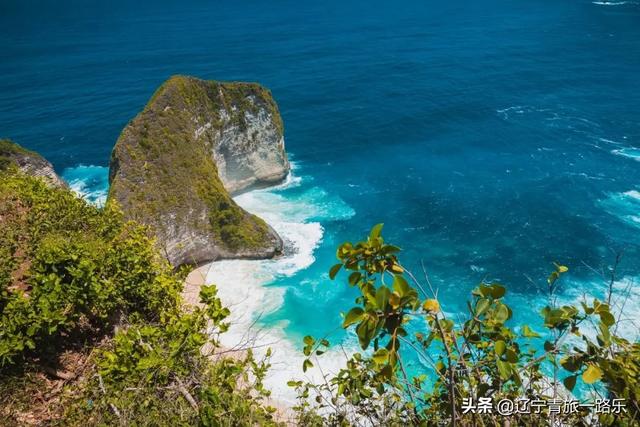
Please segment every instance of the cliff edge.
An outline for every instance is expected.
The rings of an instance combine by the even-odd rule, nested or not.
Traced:
[[[24,174],[42,178],[50,185],[56,187],[66,187],[65,182],[56,174],[52,165],[45,159],[37,153],[26,149],[8,139],[0,139],[0,172],[14,166]]]
[[[218,259],[241,258],[256,259],[273,257],[282,251],[282,240],[263,220],[245,211],[234,202],[230,194],[283,181],[290,169],[284,147],[282,119],[269,91],[255,83],[228,83],[209,81],[183,76],[173,76],[157,90],[143,110],[123,130],[112,152],[109,177],[110,183],[109,202],[118,201],[126,217],[150,226],[154,232],[161,250],[173,265],[195,264]]]

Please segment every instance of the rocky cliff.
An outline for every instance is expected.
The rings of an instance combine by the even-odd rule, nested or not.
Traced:
[[[26,149],[11,141],[6,139],[0,139],[0,172],[13,166],[17,167],[20,171],[28,175],[39,177],[43,178],[47,183],[53,186],[65,187],[66,185],[62,179],[56,174],[52,165],[45,159],[37,153]]]
[[[227,83],[208,81],[182,76],[173,76],[159,88],[145,107],[124,129],[115,146],[111,157],[109,202],[117,201],[127,217],[149,225],[156,234],[159,245],[172,264],[197,263],[224,258],[270,258],[282,251],[282,240],[263,220],[245,211],[234,202],[230,194],[256,187],[277,183],[286,177],[289,167],[284,147],[282,122],[277,107],[268,90],[255,83]]]

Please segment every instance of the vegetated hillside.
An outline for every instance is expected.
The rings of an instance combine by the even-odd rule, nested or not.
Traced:
[[[216,334],[225,329],[224,319],[229,314],[216,297],[215,287],[202,287],[202,307],[185,310],[179,298],[184,274],[174,271],[159,253],[143,227],[124,220],[121,212],[111,207],[98,210],[63,187],[52,187],[39,177],[26,176],[16,165],[8,165],[0,175],[0,425],[216,425],[222,418],[234,425],[271,424],[271,410],[260,403],[264,392],[260,383],[265,367],[248,353],[245,358],[229,360],[218,355]]]

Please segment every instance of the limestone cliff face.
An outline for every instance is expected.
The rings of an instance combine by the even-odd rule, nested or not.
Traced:
[[[11,141],[6,139],[0,139],[0,171],[4,170],[12,166],[16,166],[22,173],[41,178],[51,186],[66,187],[65,182],[56,174],[52,165],[45,159],[37,153],[26,149]]]
[[[205,81],[186,76],[173,76],[159,88],[141,113],[125,127],[114,148],[111,161],[109,202],[117,201],[127,217],[149,225],[156,234],[160,248],[174,265],[230,258],[270,258],[282,251],[282,242],[278,235],[261,219],[245,211],[234,202],[229,194],[276,183],[287,177],[289,166],[284,148],[282,122],[276,105],[268,91],[258,84]]]
[[[285,179],[290,168],[284,146],[283,127],[282,120],[276,105],[269,92],[257,84],[232,83],[218,85],[219,99],[224,100],[217,112],[197,130],[201,137],[210,138],[213,146],[213,156],[218,168],[219,175],[226,189],[233,194],[239,193],[245,190],[273,185]]]

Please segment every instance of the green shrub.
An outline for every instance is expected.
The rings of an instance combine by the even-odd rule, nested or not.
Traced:
[[[496,283],[482,283],[473,291],[466,318],[458,321],[448,318],[426,276],[424,285],[400,264],[397,255],[400,249],[383,241],[379,224],[364,242],[342,244],[336,253],[339,261],[329,272],[332,279],[342,270],[348,271],[347,283],[360,291],[354,305],[344,316],[343,329],[354,329],[363,352],[350,356],[344,368],[321,384],[294,381],[289,384],[299,391],[300,402],[297,408],[302,422],[336,425],[369,423],[373,425],[503,425],[505,418],[495,413],[464,413],[462,404],[488,397],[496,404],[499,400],[569,398],[577,382],[590,386],[594,398],[625,399],[626,410],[618,414],[595,414],[583,406],[572,414],[543,412],[542,416],[516,413],[509,416],[510,425],[547,425],[555,423],[566,425],[637,425],[640,414],[640,344],[630,342],[615,334],[618,320],[611,311],[610,304],[595,299],[578,307],[556,305],[555,298],[562,275],[569,269],[559,264],[548,278],[549,305],[542,310],[544,337],[527,325],[521,325],[518,333],[508,325],[513,313],[505,301],[506,287]],[[305,339],[303,371],[312,366],[329,345],[326,339],[319,341],[308,335]],[[431,368],[410,376],[404,362],[409,353],[416,355]],[[586,324],[596,325],[595,334],[585,333]],[[418,330],[410,334],[409,323]],[[576,344],[567,344],[571,335]],[[317,401],[309,401],[314,394]]]
[[[204,286],[201,291],[201,307],[185,308],[180,296],[185,272],[174,270],[159,256],[146,228],[123,220],[120,212],[112,204],[102,210],[92,206],[65,189],[49,187],[42,181],[11,170],[0,175],[0,420],[22,424],[20,413],[31,411],[35,394],[50,383],[39,375],[43,372],[56,374],[59,358],[72,352],[84,368],[70,377],[54,408],[46,407],[52,414],[41,422],[69,425],[273,425],[273,409],[263,403],[269,392],[261,385],[269,363],[255,360],[250,350],[242,358],[228,359],[219,354],[218,334],[226,330],[225,320],[229,313],[217,297],[215,286]]]
[[[0,267],[0,281],[2,288],[0,322],[0,367],[16,363],[27,354],[55,353],[64,343],[62,337],[83,328],[93,333],[108,327],[116,315],[142,316],[149,319],[178,309],[178,298],[181,282],[166,263],[158,257],[144,229],[139,226],[123,221],[119,212],[112,209],[101,210],[76,197],[69,190],[48,188],[40,179],[15,174],[3,176],[0,186],[0,204],[4,220],[0,224],[0,252],[4,254]]]
[[[88,422],[92,425],[114,424],[129,425],[200,425],[204,426],[223,425],[264,425],[275,424],[272,417],[273,409],[263,405],[263,399],[270,394],[261,384],[269,364],[256,361],[250,351],[241,359],[218,358],[213,364],[209,352],[219,348],[215,336],[226,330],[225,318],[230,314],[217,297],[215,286],[204,286],[200,294],[203,307],[174,315],[162,322],[134,324],[117,333],[110,345],[99,350],[94,359],[98,369],[95,376],[81,385],[81,391],[71,403],[65,417],[65,422],[74,425]]]

